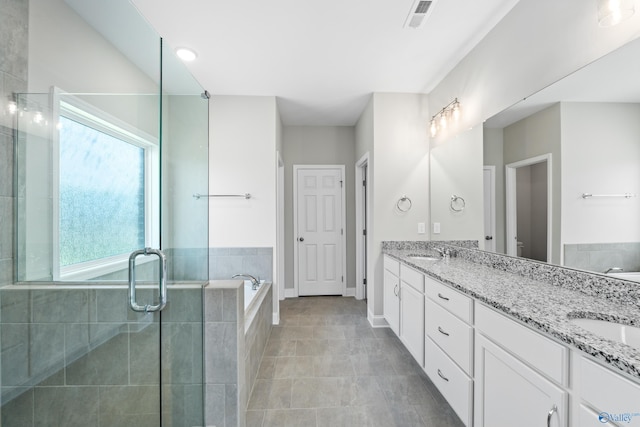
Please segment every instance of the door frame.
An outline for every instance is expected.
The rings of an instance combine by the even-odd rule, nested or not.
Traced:
[[[342,177],[341,192],[341,212],[342,232],[340,241],[342,253],[342,295],[347,296],[346,241],[346,236],[348,231],[346,227],[346,177],[344,165],[299,165],[293,164],[293,241],[294,254],[294,297],[299,297],[299,292],[298,267],[299,257],[297,240],[298,232],[298,215],[297,184],[298,170],[306,169],[311,170],[339,169]]]
[[[492,238],[491,242],[492,250],[488,249],[495,253],[497,247],[496,240],[496,166],[492,165],[483,165],[483,171],[489,171],[490,175],[490,185],[491,191],[489,203],[490,209],[490,231]],[[486,197],[483,193],[484,203],[487,203]],[[487,240],[485,238],[484,249],[487,250],[486,244]]]
[[[356,283],[355,298],[359,300],[364,299],[364,279],[367,278],[367,288],[371,289],[370,282],[366,268],[370,258],[370,252],[368,248],[370,239],[370,225],[371,221],[370,208],[370,174],[369,153],[367,152],[355,164],[355,183],[356,240]],[[367,230],[367,244],[365,248],[359,231],[364,229]],[[363,186],[361,181],[366,181],[367,185]],[[366,201],[363,205],[363,195]],[[364,218],[366,218],[366,223],[362,223]],[[366,258],[367,262],[363,262]]]
[[[512,256],[517,256],[517,246],[516,242],[517,234],[517,199],[516,170],[519,168],[545,162],[547,163],[547,262],[551,262],[552,256],[552,214],[553,210],[552,201],[552,154],[549,153],[526,159],[505,165],[506,210],[506,254]]]

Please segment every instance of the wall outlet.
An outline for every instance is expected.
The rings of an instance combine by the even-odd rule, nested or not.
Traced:
[[[436,222],[434,222],[433,225],[433,233],[435,234],[439,234],[441,232],[440,223]]]
[[[425,234],[426,232],[426,227],[424,222],[420,222],[419,224],[418,222],[418,234]]]

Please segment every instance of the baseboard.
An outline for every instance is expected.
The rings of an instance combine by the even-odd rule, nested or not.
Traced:
[[[280,324],[280,320],[279,313],[273,313],[272,318],[272,324],[274,325],[278,325]]]
[[[388,323],[387,322],[382,315],[375,315],[369,311],[368,310],[367,317],[367,318],[371,326],[375,328],[382,328],[389,327]]]
[[[285,288],[285,298],[294,298],[298,297],[298,296],[295,289],[291,288]]]
[[[356,291],[355,287],[351,288],[347,287],[346,290],[345,297],[355,297]]]

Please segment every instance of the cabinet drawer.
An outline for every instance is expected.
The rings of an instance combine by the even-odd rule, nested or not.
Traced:
[[[400,265],[399,261],[393,259],[388,256],[385,255],[383,258],[383,262],[384,268],[396,276],[399,277],[400,273]]]
[[[424,293],[424,284],[425,276],[421,273],[403,264],[400,264],[400,276],[401,280],[408,284],[421,293]]]
[[[470,298],[455,290],[428,277],[425,277],[425,294],[440,305],[467,323],[471,323],[473,318],[473,300]]]
[[[471,379],[457,366],[449,359],[446,355],[430,338],[426,338],[425,343],[425,371],[432,381],[467,427],[471,425],[472,406],[472,394],[473,384]]]
[[[568,382],[568,349],[552,340],[481,304],[477,304],[475,310],[475,320],[476,330],[480,331],[485,335],[534,368],[538,370],[557,383],[566,386]]]
[[[425,326],[426,334],[456,363],[468,374],[471,374],[473,363],[472,352],[473,344],[473,329],[468,325],[440,306],[430,298],[426,296]]]
[[[578,418],[580,427],[602,427],[604,424],[607,427],[616,427],[619,425],[609,421],[600,421],[599,414],[595,412],[591,409],[581,404],[579,410]]]
[[[578,393],[581,398],[595,408],[599,412],[603,411],[611,414],[634,413],[640,413],[640,385],[633,382],[614,372],[609,369],[580,356],[579,360],[580,366],[580,379],[578,389]],[[640,422],[635,416],[633,422]]]

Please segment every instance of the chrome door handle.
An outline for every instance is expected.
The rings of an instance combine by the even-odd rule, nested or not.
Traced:
[[[399,295],[397,291],[398,287],[398,285],[395,285],[394,290],[394,295],[397,296]]]
[[[166,306],[167,299],[166,264],[166,257],[164,253],[158,249],[147,248],[135,251],[129,256],[129,301],[130,307],[133,311],[146,313],[160,311]],[[154,305],[138,305],[136,298],[135,268],[135,259],[141,255],[148,256],[153,255],[157,255],[160,261],[159,270],[159,292],[158,303]]]
[[[551,419],[552,415],[557,412],[558,409],[556,405],[554,404],[552,408],[549,411],[547,417],[547,427],[550,427]]]
[[[485,240],[489,241],[493,239],[493,236],[485,236]]]
[[[448,382],[449,380],[449,379],[445,377],[439,369],[438,368],[437,372],[440,377],[444,380]]]

